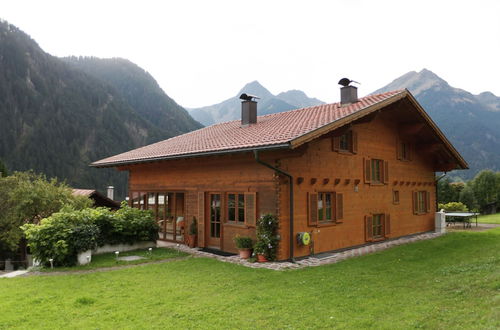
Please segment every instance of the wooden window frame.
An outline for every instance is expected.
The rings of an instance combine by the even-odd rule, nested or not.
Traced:
[[[411,143],[403,140],[398,140],[397,143],[397,159],[401,161],[408,162],[412,160],[413,147]]]
[[[387,185],[389,182],[389,162],[382,159],[374,158],[363,158],[363,171],[364,183],[372,185]],[[378,163],[379,165],[378,171],[379,173],[377,182],[374,179],[374,165]]]
[[[243,225],[246,223],[245,218],[246,205],[245,202],[245,193],[243,192],[227,192],[225,195],[226,201],[225,205],[226,215],[226,219],[227,223],[237,225]],[[235,215],[235,219],[230,219],[229,212],[230,214],[230,207],[229,203],[230,199],[229,196],[234,194],[235,198],[235,204],[234,209]],[[243,196],[243,221],[240,221],[239,216],[240,218],[239,210],[240,212],[239,201],[240,196]]]
[[[223,222],[225,226],[232,226],[241,227],[252,228],[256,226],[257,218],[257,193],[253,192],[237,192],[231,191],[223,194],[224,204],[224,217]],[[235,212],[236,220],[229,220],[229,195],[233,195],[237,196],[242,195],[244,196],[244,205],[243,209],[244,217],[244,221],[238,221],[239,216],[238,211],[238,207],[235,208]]]
[[[416,215],[421,215],[430,213],[431,208],[430,201],[430,192],[425,190],[421,190],[417,191],[413,191],[412,193],[413,207],[413,213]]]
[[[380,241],[389,238],[391,231],[391,225],[390,214],[379,212],[373,213],[369,215],[365,216],[365,241],[370,242]],[[380,235],[374,237],[374,217],[380,218],[380,224],[377,226],[380,226]]]
[[[393,189],[392,194],[393,199],[392,203],[396,205],[400,204],[400,191],[398,190]]]
[[[339,193],[335,191],[319,191],[321,192],[308,193],[308,226],[320,227],[323,226],[330,226],[338,224],[343,222],[344,213],[343,198],[343,193]],[[330,195],[331,207],[331,219],[324,220],[324,216],[320,221],[320,210],[319,206],[320,202],[327,204],[326,203],[326,194]]]
[[[344,154],[357,154],[358,146],[358,141],[357,134],[358,133],[351,129],[350,130],[338,136],[333,136],[332,141],[332,150],[339,153]],[[342,140],[345,140],[347,147],[342,147]]]

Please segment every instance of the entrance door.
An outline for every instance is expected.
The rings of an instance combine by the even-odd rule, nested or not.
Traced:
[[[207,230],[206,234],[208,246],[209,247],[220,249],[220,245],[221,231],[222,228],[221,223],[221,214],[222,210],[221,203],[221,194],[209,194],[209,226],[207,226]]]

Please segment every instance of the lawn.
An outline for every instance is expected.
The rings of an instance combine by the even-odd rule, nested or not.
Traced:
[[[190,258],[167,263],[146,265],[106,272],[6,279],[0,279],[0,327],[41,328],[133,328],[250,329],[269,328],[276,329],[299,328],[383,328],[390,329],[413,328],[500,329],[500,228],[482,232],[455,232],[435,239],[397,247],[377,253],[347,260],[336,264],[281,272],[262,269],[254,269],[206,258]]]
[[[189,254],[172,249],[164,248],[154,248],[150,253],[147,249],[124,252],[119,253],[119,257],[132,256],[137,256],[145,258],[143,259],[129,261],[117,260],[115,253],[107,253],[99,255],[93,255],[90,264],[71,267],[57,267],[53,269],[49,268],[45,268],[41,269],[42,272],[65,271],[88,270],[100,268],[120,266],[126,265],[146,263],[154,261],[188,256]]]
[[[500,224],[500,213],[496,213],[496,214],[478,216],[478,222],[481,223]]]

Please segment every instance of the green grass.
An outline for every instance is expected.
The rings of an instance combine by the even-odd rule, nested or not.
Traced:
[[[151,255],[147,249],[123,252],[119,253],[119,257],[132,256],[140,256],[146,258],[141,260],[127,261],[117,260],[115,254],[116,253],[109,253],[98,255],[93,255],[90,264],[71,267],[57,267],[53,269],[49,268],[43,268],[39,271],[46,272],[72,271],[83,270],[89,270],[101,268],[120,266],[126,265],[147,263],[149,262],[167,259],[188,256],[189,254],[172,249],[164,248],[153,248],[151,253]]]
[[[496,214],[478,216],[478,222],[480,223],[499,224],[500,224],[500,213],[496,213]]]
[[[190,258],[173,262],[140,266],[106,272],[6,279],[0,279],[0,327],[39,328],[101,328],[255,329],[265,328],[276,329],[347,328],[351,329],[374,328],[397,329],[417,328],[436,329],[500,329],[500,228],[482,232],[456,232],[431,240],[414,243],[330,265],[283,272],[261,269],[254,269],[206,258]]]

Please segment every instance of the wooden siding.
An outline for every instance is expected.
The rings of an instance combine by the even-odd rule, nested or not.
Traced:
[[[129,191],[173,191],[185,193],[185,217],[188,223],[187,229],[194,215],[197,219],[199,224],[198,229],[198,244],[203,247],[206,243],[204,238],[205,226],[208,226],[206,198],[208,192],[215,192],[223,194],[223,221],[226,217],[225,208],[226,192],[255,193],[256,210],[249,210],[248,214],[255,211],[257,216],[264,213],[277,213],[277,199],[275,177],[272,171],[256,163],[252,154],[246,154],[218,156],[158,162],[129,166]],[[237,234],[255,237],[255,228],[237,224],[224,223],[221,240],[221,249],[230,252],[237,252],[232,238]]]
[[[435,195],[433,159],[424,155],[414,154],[411,161],[398,161],[397,142],[399,138],[398,127],[391,119],[389,114],[381,112],[371,122],[352,125],[352,129],[357,133],[357,153],[341,153],[332,151],[332,135],[324,136],[310,142],[302,157],[280,159],[281,167],[295,178],[294,195],[295,212],[294,227],[295,233],[306,231],[312,233],[313,248],[295,245],[295,257],[358,245],[366,243],[365,218],[373,214],[387,214],[390,219],[384,226],[389,238],[433,230],[434,226],[434,206],[427,214],[413,215],[412,192],[416,190],[430,191],[430,206],[435,204]],[[341,223],[312,226],[308,225],[308,193],[325,192],[334,191],[343,195],[343,218]],[[388,173],[383,173],[383,177],[387,177],[387,184],[375,184],[365,183],[364,158],[380,159],[386,162],[383,167],[388,167]],[[284,243],[289,241],[288,183],[282,179],[280,183],[280,234]],[[289,244],[281,244],[278,255],[281,260],[289,257]],[[399,204],[393,204],[393,190],[399,190]],[[303,183],[297,184],[299,176]]]

